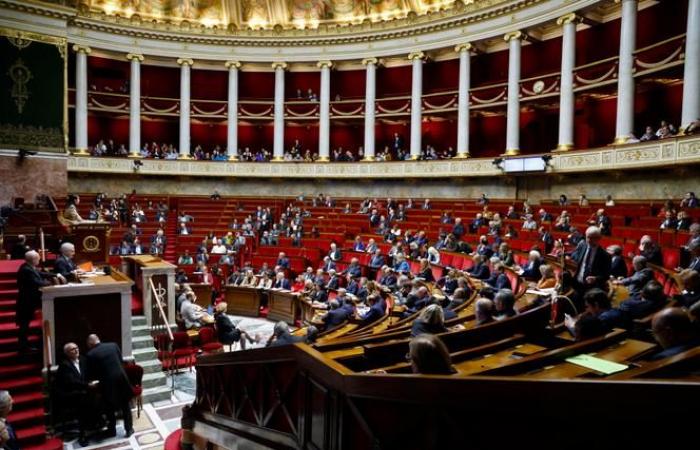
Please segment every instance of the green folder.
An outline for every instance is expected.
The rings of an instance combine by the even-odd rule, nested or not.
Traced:
[[[602,373],[606,375],[609,375],[626,370],[629,366],[600,358],[587,354],[583,354],[572,357],[566,359],[567,362],[591,369]]]

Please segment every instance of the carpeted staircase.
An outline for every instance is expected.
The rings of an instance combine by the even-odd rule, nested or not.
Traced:
[[[15,322],[15,309],[17,298],[16,273],[22,261],[6,261],[0,261],[0,389],[9,390],[14,400],[13,410],[8,420],[15,428],[22,450],[59,450],[64,446],[61,440],[47,437],[46,435],[42,370],[42,356],[41,352],[18,354],[17,328]],[[39,312],[31,324],[30,344],[35,347],[40,347],[41,320]]]

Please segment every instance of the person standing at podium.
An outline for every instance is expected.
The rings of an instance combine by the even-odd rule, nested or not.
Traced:
[[[73,258],[75,254],[75,246],[71,243],[66,242],[61,245],[60,249],[61,255],[57,257],[54,266],[54,272],[59,274],[67,280],[74,281],[78,281],[78,275],[82,272],[73,261]]]
[[[25,253],[25,262],[20,267],[17,274],[18,294],[18,298],[16,316],[16,322],[19,328],[18,336],[20,352],[24,350],[29,350],[28,337],[30,323],[34,316],[35,310],[41,307],[41,293],[40,288],[52,284],[49,280],[57,278],[59,282],[65,283],[66,279],[60,274],[56,274],[40,271],[38,268],[40,257],[38,252],[32,250]]]

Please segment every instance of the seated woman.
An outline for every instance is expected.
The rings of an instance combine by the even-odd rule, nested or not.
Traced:
[[[550,289],[556,286],[557,282],[553,268],[549,264],[544,264],[539,267],[539,270],[542,278],[537,282],[535,287],[539,290],[546,289]]]
[[[267,272],[266,272],[264,273],[263,273],[257,286],[257,288],[262,289],[271,289],[273,281],[272,280]]]
[[[431,267],[427,259],[422,258],[424,259],[420,259],[420,267],[418,273],[414,276],[427,282],[435,282]]]
[[[236,342],[241,342],[241,349],[245,350],[246,346],[246,341],[251,344],[259,341],[259,338],[253,338],[246,332],[237,327],[232,320],[226,313],[227,309],[227,302],[222,302],[216,305],[214,316],[218,338],[221,343],[225,345],[231,345]],[[241,339],[242,337],[246,339]]]
[[[411,336],[414,337],[423,334],[436,334],[448,331],[444,323],[444,314],[442,308],[436,304],[431,304],[421,311],[418,318],[414,321],[411,332]]]
[[[450,356],[446,346],[436,335],[425,334],[413,338],[409,343],[409,352],[407,356],[411,363],[413,373],[431,375],[451,375],[457,372],[452,366]]]

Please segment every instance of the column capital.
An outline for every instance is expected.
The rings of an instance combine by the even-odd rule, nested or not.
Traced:
[[[565,15],[558,18],[556,22],[559,26],[567,24],[572,23],[576,24],[582,21],[582,17],[574,13],[570,13],[570,14]]]
[[[181,66],[188,65],[188,66],[192,66],[194,63],[194,61],[192,59],[188,58],[178,58],[177,60],[177,64]]]
[[[463,43],[455,46],[454,50],[458,53],[465,52],[471,52],[475,50],[475,48],[473,44],[469,43]]]
[[[76,53],[81,53],[81,52],[89,55],[91,52],[92,51],[90,47],[82,45],[76,44],[74,45],[73,46],[73,51],[78,52]]]
[[[144,61],[144,56],[140,54],[138,54],[130,53],[126,55],[126,59],[131,61],[132,60],[136,60],[140,62]]]
[[[614,0],[614,4],[615,3],[631,2],[629,1],[634,2],[636,3],[639,0]]]
[[[526,40],[526,35],[520,31],[516,31],[510,32],[504,35],[504,41],[509,42],[514,39],[519,40]]]
[[[417,59],[424,60],[426,57],[425,53],[421,51],[417,51],[409,53],[408,58],[408,59],[412,61]]]
[[[288,64],[287,63],[282,61],[277,61],[279,62],[275,62],[271,63],[271,67],[276,70],[279,68],[283,69],[281,70],[285,70],[288,68]]]
[[[378,58],[374,57],[367,57],[369,58],[365,58],[361,61],[362,65],[364,65],[366,66],[371,64],[376,65],[380,64],[380,60]]]
[[[332,68],[333,64],[333,62],[329,60],[323,60],[318,62],[317,62],[316,66],[321,69],[326,68]]]
[[[236,68],[236,69],[240,68],[242,64],[238,61],[230,60],[232,61],[226,61],[225,63],[225,67],[229,69],[232,68]]]

